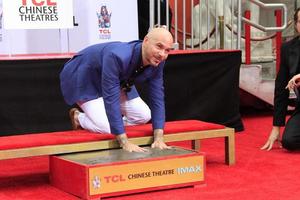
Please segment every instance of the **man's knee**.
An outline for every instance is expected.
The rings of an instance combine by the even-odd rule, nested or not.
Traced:
[[[103,133],[111,133],[110,126],[108,122],[98,121],[96,121],[94,122],[95,126],[96,132]]]
[[[130,115],[124,116],[123,120],[124,120],[125,125],[132,125],[145,124],[151,120],[151,113],[150,109],[144,109],[143,112],[135,113],[134,115]]]
[[[138,116],[134,117],[130,119],[131,123],[136,124],[145,124],[151,120],[151,113],[150,111],[148,112],[144,112],[142,113]]]
[[[151,119],[151,110],[148,108],[150,107],[146,107],[142,110],[144,111],[140,113],[140,120],[139,118],[140,123],[144,124],[150,121]]]
[[[143,113],[142,119],[141,119],[143,124],[144,124],[150,121],[151,119],[151,113],[150,109],[148,110],[147,111]]]

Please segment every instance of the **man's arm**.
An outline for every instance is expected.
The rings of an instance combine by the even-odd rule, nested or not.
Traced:
[[[163,129],[155,129],[153,133],[154,135],[154,140],[151,146],[153,148],[165,149],[169,149],[172,147],[167,146],[164,141],[164,136]]]
[[[148,104],[150,108],[151,111],[152,125],[154,131],[157,129],[162,129],[162,133],[164,128],[165,120],[165,107],[164,96],[163,75],[163,69],[164,65],[160,63],[160,65],[156,70],[151,78],[148,82],[147,84],[148,100]]]
[[[117,60],[120,59],[112,53],[110,52],[106,52],[105,55],[105,59],[103,60],[102,73],[101,81],[102,87],[102,94],[104,102],[105,108],[111,131],[112,134],[117,134],[115,135],[121,134],[125,132],[122,116],[120,102],[121,91],[120,88],[120,78],[119,80],[120,72],[120,67],[119,62],[121,62]]]
[[[154,140],[151,146],[152,148],[167,149],[171,148],[167,146],[164,141],[164,133],[163,129],[165,121],[165,106],[164,97],[163,76],[163,71],[164,63],[161,63],[154,77],[152,77],[151,81],[148,82],[148,92],[150,104],[149,104],[151,111],[152,123]]]

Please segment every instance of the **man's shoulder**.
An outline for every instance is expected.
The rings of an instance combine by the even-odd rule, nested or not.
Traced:
[[[124,59],[129,59],[131,58],[134,53],[135,55],[135,49],[136,45],[142,44],[141,43],[141,41],[133,41],[129,42],[120,42],[116,44],[116,43],[109,47],[107,51],[109,51],[106,53],[109,53],[123,60]]]
[[[133,40],[135,41],[125,42],[111,42],[113,48],[110,50],[117,52],[125,53],[124,50],[127,50],[128,51],[133,49],[136,45],[141,44],[141,41],[137,40]]]
[[[136,40],[128,42],[115,41],[100,43],[94,44],[87,47],[80,51],[94,50],[96,51],[100,49],[104,49],[104,50],[109,52],[110,51],[114,51],[119,52],[125,49],[130,49],[134,47],[137,43],[138,44],[142,42],[139,40]]]

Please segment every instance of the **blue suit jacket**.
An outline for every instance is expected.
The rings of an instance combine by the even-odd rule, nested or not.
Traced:
[[[125,132],[122,117],[120,106],[120,98],[121,92],[120,83],[126,80],[130,77],[134,70],[142,65],[142,57],[141,53],[142,41],[133,41],[128,43],[116,42],[112,42],[93,45],[86,48],[81,51],[66,63],[60,75],[61,87],[62,93],[67,104],[71,105],[80,102],[84,102],[98,98],[103,97],[107,115],[110,125],[112,134],[120,134]],[[164,90],[163,85],[163,73],[164,61],[158,67],[149,66],[139,75],[135,78],[134,83],[139,83],[146,82],[149,105],[151,112],[153,129],[163,128],[165,120]],[[127,93],[128,100],[139,96],[135,87],[133,86],[131,91]]]

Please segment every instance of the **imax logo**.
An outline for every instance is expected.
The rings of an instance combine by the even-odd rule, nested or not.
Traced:
[[[177,173],[179,174],[194,173],[198,173],[202,171],[201,168],[201,166],[197,165],[196,166],[184,167],[177,168]]]

